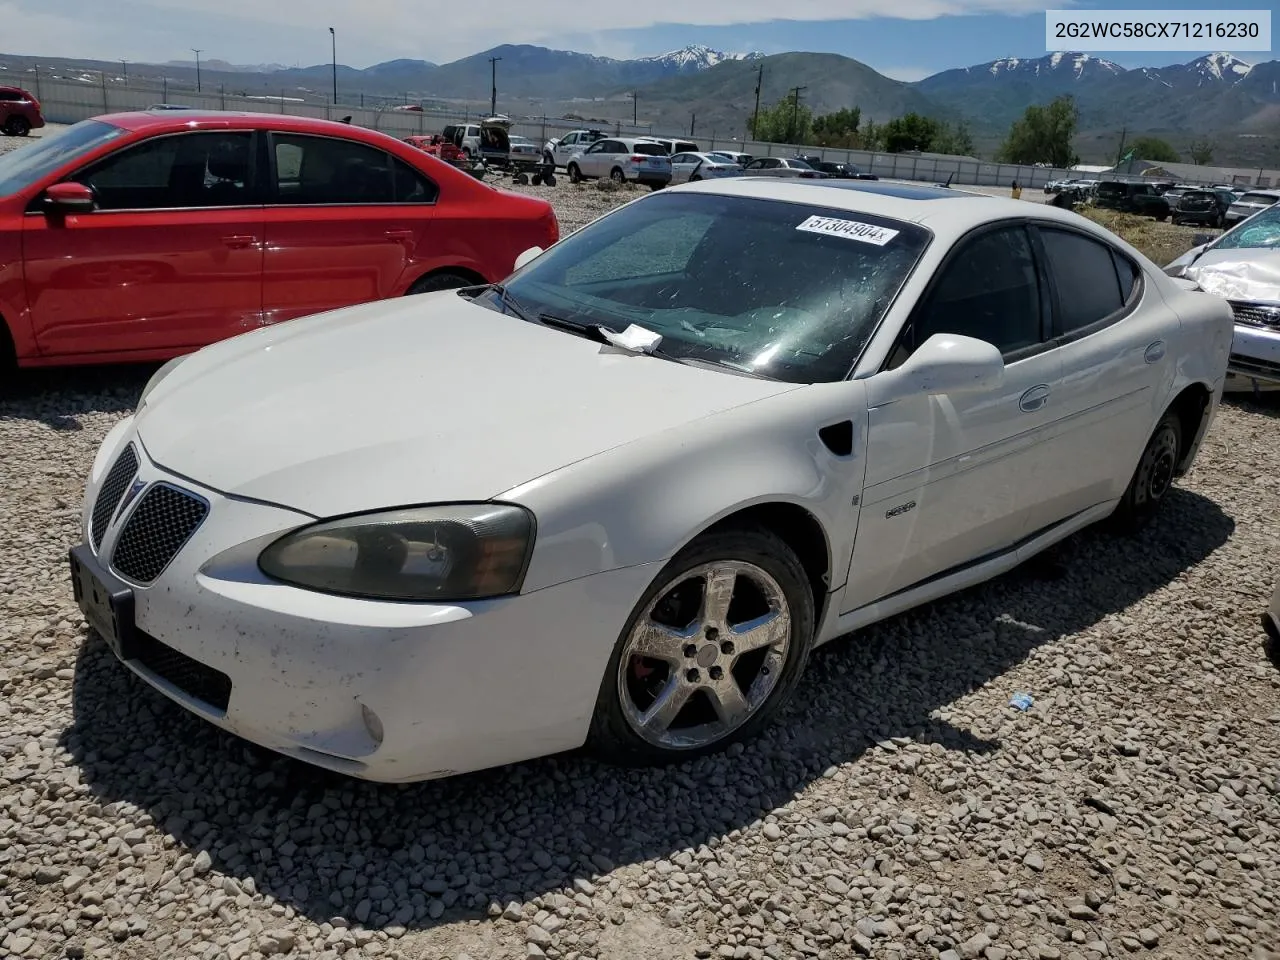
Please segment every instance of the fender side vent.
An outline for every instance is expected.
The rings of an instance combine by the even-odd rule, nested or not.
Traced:
[[[818,434],[823,443],[834,455],[843,457],[848,456],[853,452],[854,430],[852,420],[847,420],[819,429]]]

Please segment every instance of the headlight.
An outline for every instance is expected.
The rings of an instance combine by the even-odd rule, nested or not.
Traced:
[[[526,509],[506,504],[479,503],[409,508],[347,517],[302,528],[272,543],[259,557],[259,566],[267,575],[290,584],[327,593],[383,600],[431,602],[473,600],[512,594],[520,589],[534,541],[534,519]]]
[[[139,410],[145,403],[148,396],[169,374],[173,372],[182,361],[190,355],[183,355],[172,359],[163,364],[150,379],[144,388],[138,402],[137,406]]]

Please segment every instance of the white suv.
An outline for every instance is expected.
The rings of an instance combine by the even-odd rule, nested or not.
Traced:
[[[545,162],[562,168],[574,155],[593,143],[604,138],[605,134],[597,130],[574,130],[560,138],[553,138],[547,141],[543,149]]]
[[[609,178],[618,183],[635,182],[649,186],[655,190],[668,185],[673,177],[671,160],[662,144],[648,138],[607,138],[596,141],[568,160],[567,170],[570,181],[576,183],[586,179]]]

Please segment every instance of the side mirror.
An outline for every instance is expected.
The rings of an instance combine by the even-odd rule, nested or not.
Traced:
[[[869,399],[871,406],[880,406],[913,396],[926,396],[990,391],[999,388],[1003,382],[1005,367],[1001,352],[992,343],[964,336],[940,333],[932,336],[898,368],[878,374],[867,381]]]
[[[514,270],[518,270],[539,256],[544,252],[542,247],[534,246],[521,253],[516,259],[514,265]]]
[[[47,209],[61,213],[83,213],[92,212],[96,207],[96,202],[92,189],[85,185],[73,182],[65,182],[52,185],[45,190],[44,198]]]

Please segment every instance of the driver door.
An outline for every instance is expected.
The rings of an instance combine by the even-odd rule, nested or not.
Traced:
[[[998,389],[970,394],[912,397],[869,409],[866,479],[850,576],[840,612],[847,613],[1009,549],[1022,537],[1027,509],[1037,491],[1028,488],[1027,478],[1040,476],[1039,461],[1048,456],[1061,364],[1052,336],[1048,294],[1026,225],[1006,222],[969,235],[952,251],[907,323],[887,367],[897,367],[935,333],[953,333],[985,340],[1000,348],[1006,363],[1004,382]]]
[[[606,166],[609,159],[605,152],[611,141],[601,140],[592,144],[583,152],[578,161],[582,174],[589,177],[599,177],[607,174],[607,170],[603,175],[601,170]]]
[[[575,133],[570,133],[558,143],[554,149],[554,158],[562,166],[579,148],[579,134]]]

